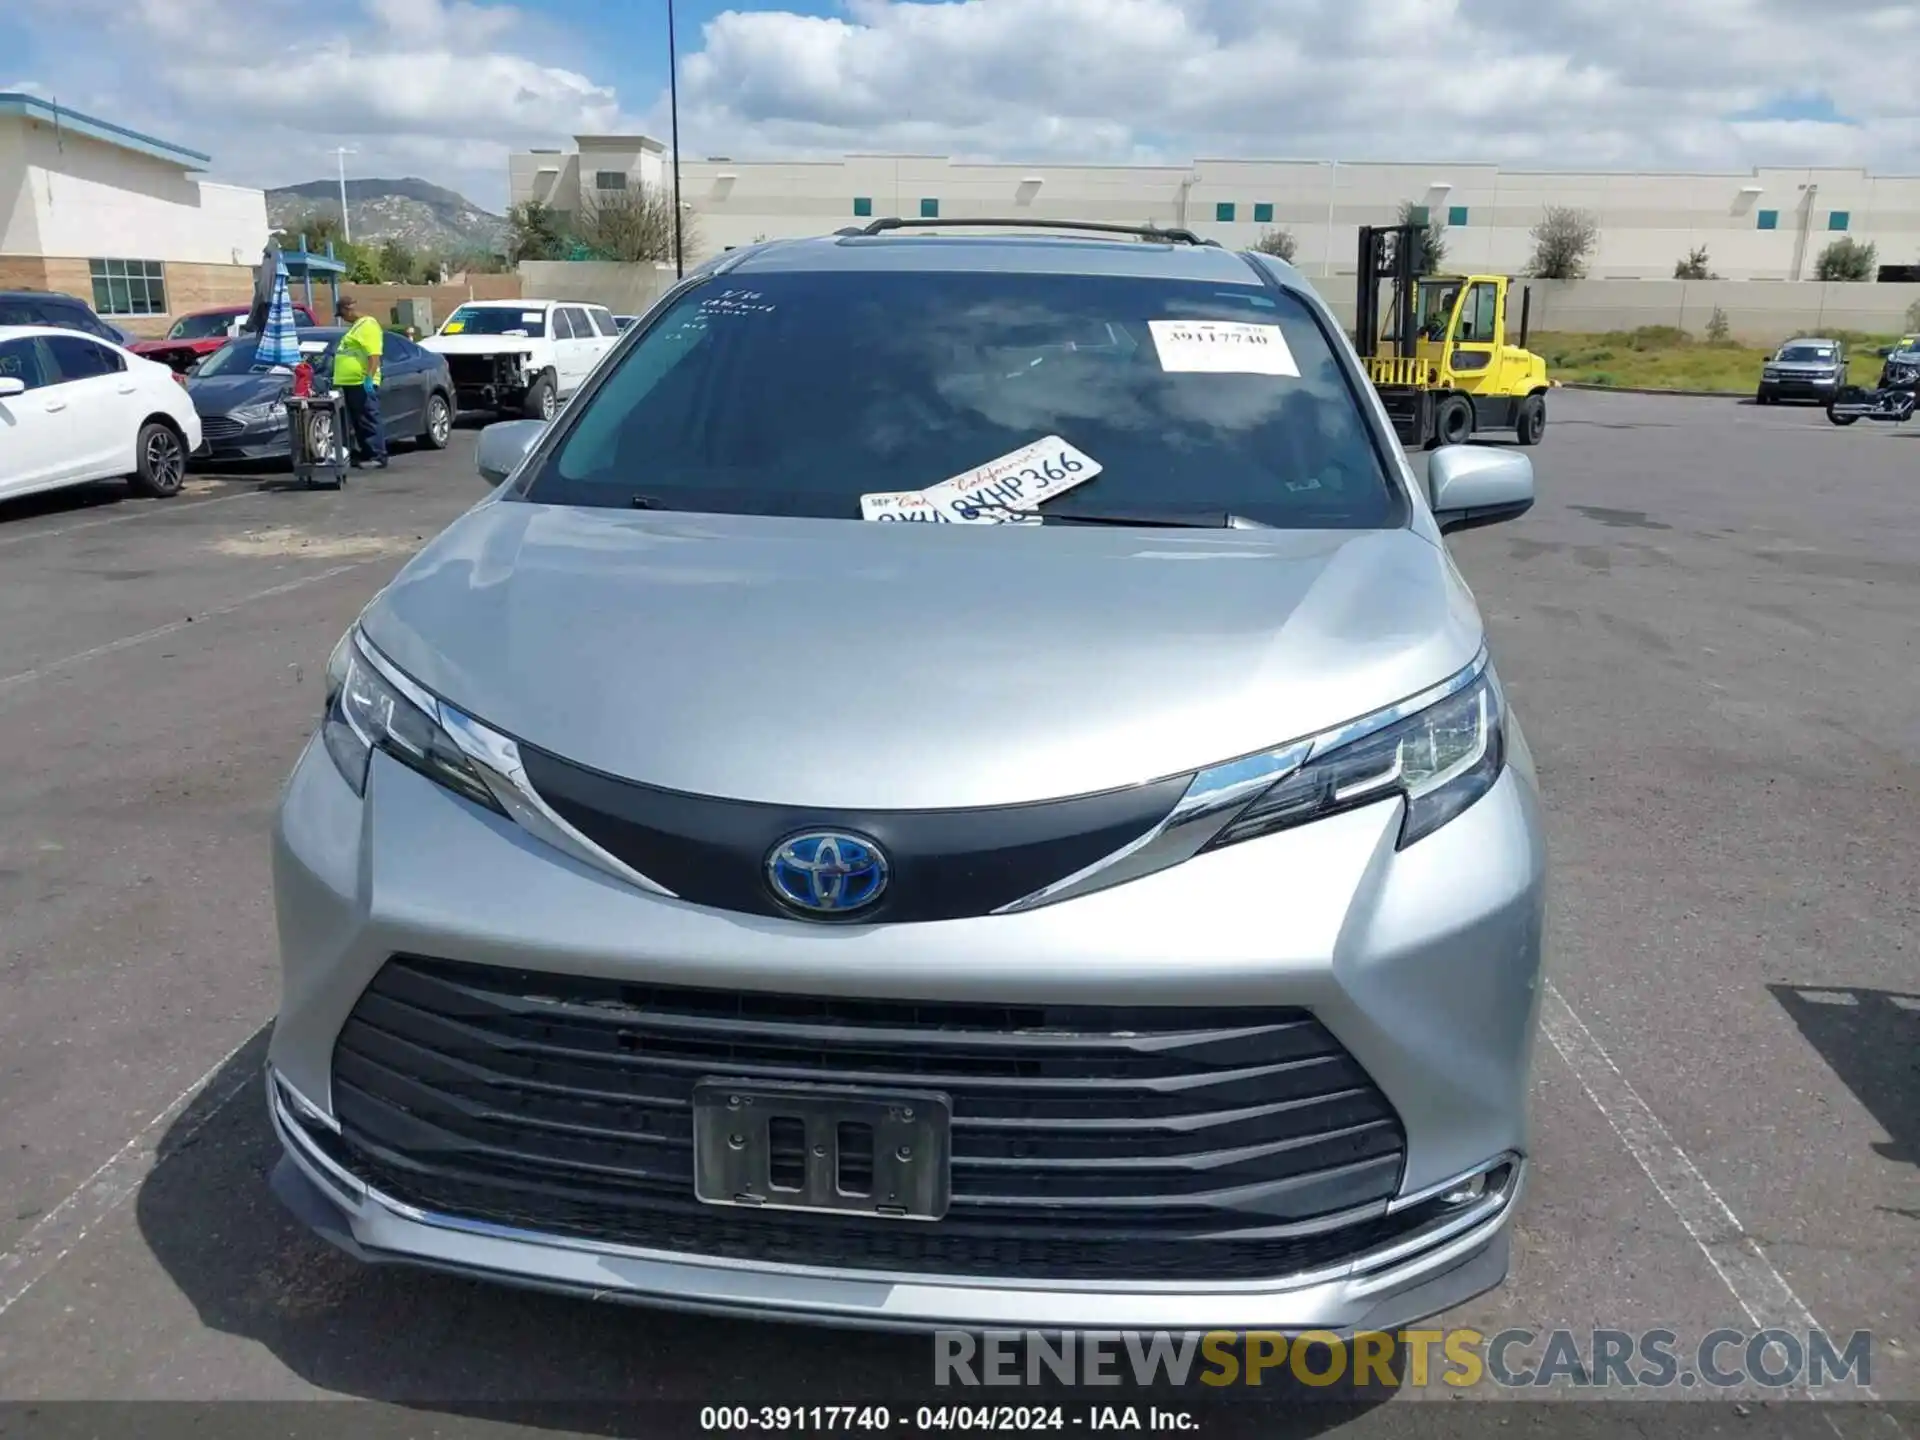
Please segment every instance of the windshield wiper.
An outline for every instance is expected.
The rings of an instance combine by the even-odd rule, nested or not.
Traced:
[[[992,517],[1009,522],[1030,522],[1037,520],[1042,524],[1076,524],[1176,528],[1271,528],[1225,511],[1171,509],[1150,507],[1132,510],[1104,512],[1073,510],[1020,510],[990,502],[981,502],[963,507],[963,514]]]
[[[656,497],[642,494],[635,494],[630,497],[630,508],[646,510],[656,510],[668,508],[663,502]]]

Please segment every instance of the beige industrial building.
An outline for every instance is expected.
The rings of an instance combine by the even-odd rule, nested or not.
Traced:
[[[1820,250],[1843,235],[1877,244],[1880,264],[1920,264],[1920,177],[1876,177],[1858,169],[1761,168],[1748,172],[1662,174],[1519,170],[1488,164],[1203,159],[1175,167],[963,162],[935,156],[853,155],[828,161],[705,159],[682,162],[682,201],[696,218],[699,247],[690,257],[763,238],[819,233],[881,217],[1025,216],[1184,226],[1229,245],[1248,246],[1273,227],[1287,229],[1297,241],[1296,262],[1310,275],[1351,273],[1357,225],[1389,221],[1408,202],[1447,225],[1448,265],[1512,273],[1524,268],[1531,253],[1530,231],[1550,205],[1579,207],[1595,214],[1601,237],[1588,271],[1595,278],[1671,278],[1677,260],[1704,245],[1714,274],[1730,279],[1811,279]],[[514,201],[553,196],[563,210],[577,207],[580,188],[623,172],[660,184],[670,163],[646,137],[576,137],[579,154],[517,154],[510,161]]]

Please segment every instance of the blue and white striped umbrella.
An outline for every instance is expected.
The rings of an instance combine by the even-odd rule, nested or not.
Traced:
[[[272,292],[263,326],[257,344],[255,364],[261,366],[283,366],[289,369],[298,364],[301,358],[296,331],[296,322],[289,291],[288,276],[284,261],[276,265]]]

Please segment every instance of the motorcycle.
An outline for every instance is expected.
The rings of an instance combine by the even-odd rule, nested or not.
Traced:
[[[1920,352],[1904,351],[1888,357],[1876,388],[1871,390],[1858,386],[1842,386],[1828,403],[1826,413],[1831,423],[1838,426],[1850,425],[1862,418],[1884,423],[1902,423],[1911,418],[1920,400]]]

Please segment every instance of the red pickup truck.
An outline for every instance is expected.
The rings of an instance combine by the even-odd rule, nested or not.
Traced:
[[[129,347],[135,353],[169,366],[177,372],[184,372],[201,358],[225,345],[235,320],[245,321],[252,307],[245,305],[231,305],[192,312],[178,318],[164,339],[141,341]],[[311,327],[318,323],[308,308],[296,302],[293,306],[296,326]]]

